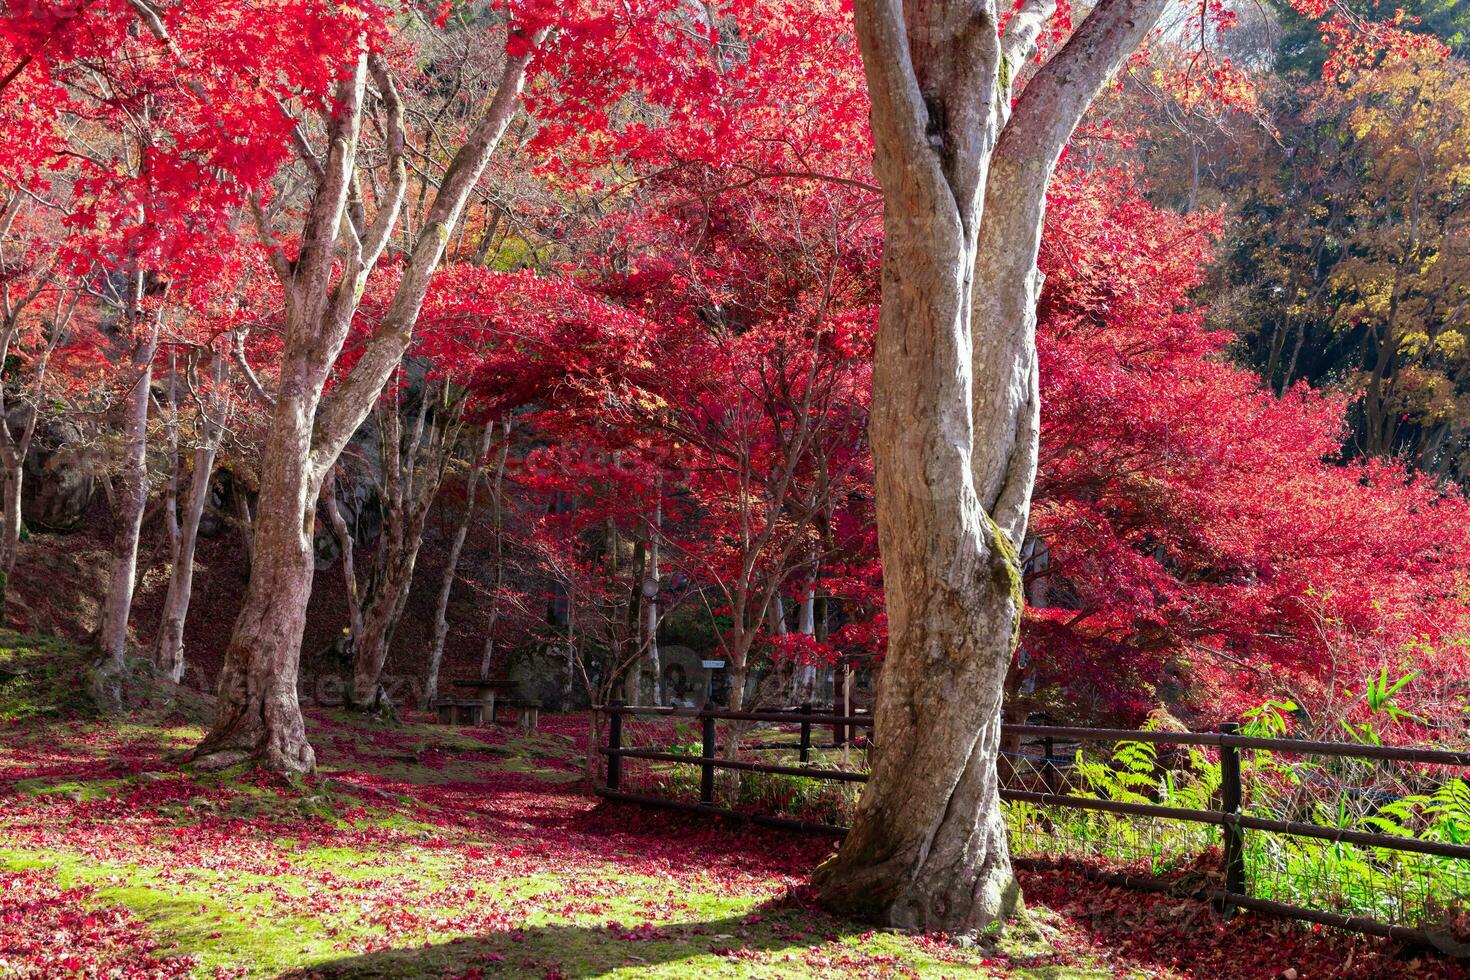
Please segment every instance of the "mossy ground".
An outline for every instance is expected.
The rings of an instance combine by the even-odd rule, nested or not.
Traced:
[[[799,896],[805,854],[819,857],[823,842],[716,827],[631,808],[602,806],[582,791],[583,752],[575,727],[550,719],[540,734],[367,723],[343,712],[311,712],[309,722],[321,769],[311,779],[284,784],[258,776],[193,774],[174,760],[203,734],[208,702],[188,691],[155,684],[126,718],[98,716],[85,696],[85,656],[62,641],[0,634],[0,870],[44,872],[97,907],[119,906],[146,925],[159,956],[184,957],[194,975],[309,975],[406,977],[460,975],[559,976],[955,976],[968,975],[1103,976],[1105,970],[1046,965],[1056,954],[1045,942],[1015,946],[1004,959],[938,941],[869,931],[822,915]]]
[[[583,786],[585,718],[546,718],[540,734],[370,723],[341,712],[308,712],[321,771],[306,780],[284,781],[253,773],[193,774],[177,758],[202,735],[208,700],[169,685],[138,681],[129,715],[105,718],[91,709],[84,692],[85,655],[61,641],[0,634],[0,975],[262,976],[464,977],[969,977],[1222,976],[1181,962],[1177,948],[1220,940],[1224,927],[1208,916],[1153,909],[1130,927],[1127,895],[1064,914],[1033,903],[1026,924],[1008,929],[990,948],[960,948],[941,938],[877,932],[827,916],[813,906],[804,886],[811,869],[831,850],[831,842],[598,802]],[[1113,949],[1116,924],[1093,913],[1103,907],[1126,928],[1173,928],[1174,948]]]

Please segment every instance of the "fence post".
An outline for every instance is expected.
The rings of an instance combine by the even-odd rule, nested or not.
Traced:
[[[616,791],[620,788],[621,770],[621,755],[618,754],[622,747],[622,726],[623,716],[620,710],[625,702],[615,699],[611,704],[609,720],[608,745],[609,752],[606,764],[606,786],[608,790]]]
[[[701,715],[703,723],[702,759],[706,760],[701,768],[701,804],[710,805],[714,804],[714,767],[708,763],[716,757],[716,738],[715,719],[708,713],[713,710],[714,704],[707,702]]]
[[[1243,829],[1236,823],[1226,823],[1222,829],[1225,892],[1235,894],[1245,894],[1246,884],[1243,838]],[[1233,745],[1222,744],[1220,753],[1221,763],[1221,809],[1224,814],[1236,816],[1240,814],[1243,799],[1239,748]],[[1240,731],[1237,723],[1227,723],[1220,726],[1220,734],[1233,735]],[[1235,909],[1227,897],[1218,903],[1220,911],[1228,916]]]
[[[801,724],[800,731],[799,761],[804,764],[810,762],[811,730],[811,722],[804,719]],[[811,715],[813,708],[811,702],[807,701],[802,704],[799,709],[802,714]]]
[[[1047,792],[1054,795],[1057,791],[1057,779],[1058,771],[1054,761],[1054,739],[1050,736],[1046,736],[1042,743],[1044,755],[1043,762],[1043,780]]]
[[[834,668],[834,714],[839,717],[847,717],[849,708],[846,695],[846,680],[847,666],[845,662],[839,662]],[[833,746],[845,745],[848,739],[848,734],[846,724],[840,721],[833,723]]]

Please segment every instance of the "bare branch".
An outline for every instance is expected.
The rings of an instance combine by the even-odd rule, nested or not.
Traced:
[[[245,353],[244,344],[245,334],[243,330],[235,333],[232,346],[233,356],[255,397],[268,406],[274,407],[275,399],[264,389],[257,376],[249,364]]]
[[[249,211],[256,226],[259,239],[266,252],[269,263],[273,271],[288,293],[292,292],[294,272],[270,226],[269,219],[261,205],[258,194],[252,193],[247,198]]]

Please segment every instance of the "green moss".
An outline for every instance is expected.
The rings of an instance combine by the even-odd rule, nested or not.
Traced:
[[[270,896],[251,889],[278,882],[276,878],[232,872],[228,875],[192,868],[188,877],[198,885],[184,886],[165,880],[158,872],[132,865],[58,853],[42,855],[0,850],[0,866],[10,870],[51,869],[62,887],[91,886],[98,904],[123,906],[148,925],[162,942],[161,953],[196,955],[201,976],[213,975],[217,969],[247,967],[253,972],[279,972],[339,955],[323,920],[291,913]],[[299,888],[299,897],[306,897],[306,889]]]
[[[1012,625],[1011,648],[1015,648],[1019,642],[1024,604],[1024,578],[1019,554],[995,521],[986,513],[985,518],[989,533],[991,549],[991,567],[998,590],[1006,592],[1010,595],[1014,611]]]

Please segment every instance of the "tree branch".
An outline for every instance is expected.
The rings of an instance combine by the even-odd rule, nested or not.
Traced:
[[[276,401],[264,388],[246,358],[244,347],[244,331],[235,332],[232,348],[234,360],[240,368],[252,392],[261,402],[270,407],[274,407]]]
[[[1008,102],[1022,67],[1036,55],[1038,38],[1056,9],[1056,0],[1024,0],[1020,7],[1013,13],[1007,22],[1000,41],[1002,56],[1006,65],[1007,83],[999,96],[1004,110],[1009,111]]]
[[[507,59],[501,81],[483,116],[450,162],[428,212],[390,304],[352,371],[321,400],[313,440],[313,452],[318,460],[334,460],[376,400],[378,393],[407,348],[432,276],[445,251],[451,231],[517,109],[530,59],[547,34],[544,30],[534,36],[525,54]]]

